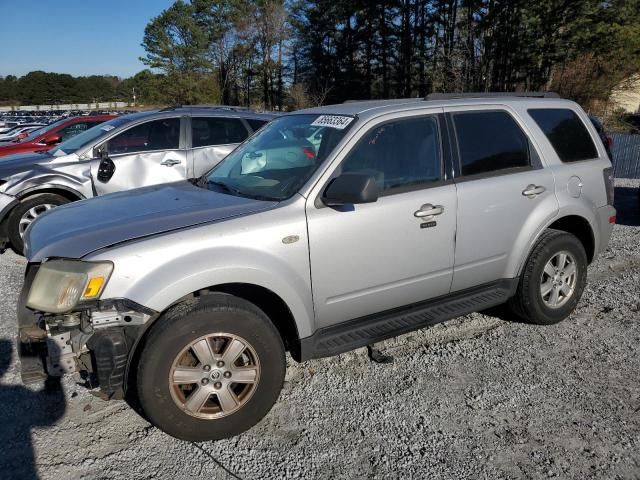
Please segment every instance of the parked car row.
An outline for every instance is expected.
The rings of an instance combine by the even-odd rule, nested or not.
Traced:
[[[276,402],[284,380],[287,350],[298,362],[337,354],[464,314],[502,305],[512,318],[535,324],[555,324],[573,312],[586,285],[587,266],[607,246],[615,221],[611,162],[597,129],[579,105],[550,95],[484,95],[436,95],[421,99],[359,102],[314,108],[276,117],[226,109],[176,108],[119,117],[98,125],[44,153],[0,160],[0,204],[7,243],[27,256],[28,264],[18,309],[23,382],[75,372],[89,376],[103,398],[135,398],[149,421],[174,437],[195,441],[230,437],[255,425]],[[88,200],[51,208],[83,197]]]
[[[0,112],[0,134],[5,134],[8,130],[18,126],[23,126],[27,124],[36,123],[44,125],[50,124],[58,121],[62,119],[78,116],[115,116],[134,112],[130,111],[119,111],[115,112],[105,111],[89,110],[81,111],[83,110],[65,111],[57,110],[55,111],[38,111],[30,112],[16,111]]]
[[[47,125],[43,123],[37,123],[33,122],[31,123],[25,123],[17,125],[6,130],[0,136],[0,143],[4,143],[8,142],[19,141],[26,137],[32,131],[41,128]]]

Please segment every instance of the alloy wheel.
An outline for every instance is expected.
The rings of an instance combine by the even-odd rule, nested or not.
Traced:
[[[218,419],[234,413],[243,407],[255,393],[260,377],[260,361],[253,347],[244,339],[236,335],[225,333],[215,333],[198,338],[192,342],[179,353],[173,362],[169,378],[171,395],[176,405],[186,413],[197,418],[206,419]]]
[[[37,205],[31,208],[24,213],[20,219],[18,227],[19,231],[20,237],[23,238],[26,230],[33,221],[45,212],[57,206],[53,204],[40,204],[42,205]]]
[[[554,308],[558,308],[564,305],[573,295],[577,282],[577,273],[576,261],[572,255],[566,251],[562,251],[551,257],[545,266],[541,276],[540,287],[540,292],[544,303],[547,307]]]

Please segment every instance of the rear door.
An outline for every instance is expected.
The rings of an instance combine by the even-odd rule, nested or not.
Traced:
[[[181,135],[181,117],[171,117],[139,123],[110,138],[101,148],[106,148],[108,159],[93,158],[91,172],[95,190],[100,195],[145,186],[172,182],[186,179],[187,163],[184,135]]]
[[[248,137],[249,131],[243,121],[239,118],[208,116],[192,116],[190,134],[191,140],[190,158],[189,162],[190,166],[189,177],[194,178],[201,176],[218,163]]]
[[[458,209],[456,245],[452,292],[515,276],[514,259],[522,257],[513,254],[529,247],[531,238],[535,238],[539,225],[556,215],[558,208],[553,175],[549,169],[543,167],[537,148],[530,139],[526,125],[505,107],[498,106],[489,108],[485,107],[454,107],[446,108],[453,134],[454,151],[457,155],[456,174]]]

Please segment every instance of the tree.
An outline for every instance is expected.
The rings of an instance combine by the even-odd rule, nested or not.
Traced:
[[[160,88],[166,96],[176,104],[192,104],[216,99],[217,87],[205,85],[213,80],[211,73],[211,63],[207,57],[210,35],[198,20],[194,6],[181,0],[177,0],[173,5],[151,20],[145,29],[142,45],[146,52],[146,56],[141,58],[142,62],[152,68],[161,70],[165,76]]]

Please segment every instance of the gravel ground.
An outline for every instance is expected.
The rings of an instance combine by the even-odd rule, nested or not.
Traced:
[[[248,432],[233,439],[197,445],[173,439],[149,425],[122,402],[104,402],[90,395],[70,378],[64,380],[64,398],[58,398],[20,386],[19,369],[13,351],[15,307],[25,260],[10,253],[0,256],[0,340],[3,382],[0,386],[0,458],[18,461],[20,466],[10,472],[1,470],[0,477],[57,479],[228,478],[520,478],[640,478],[640,226],[637,196],[638,181],[617,182],[616,194],[619,216],[609,248],[590,268],[588,286],[576,312],[562,324],[548,327],[529,326],[475,314],[385,342],[382,348],[396,360],[390,366],[369,363],[365,349],[300,365],[290,361],[285,385],[278,403],[261,423]]]

